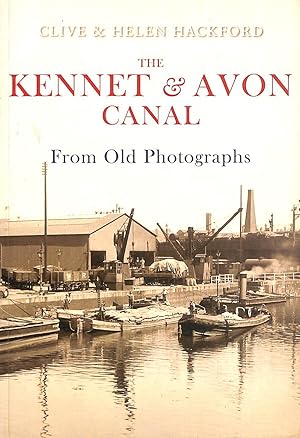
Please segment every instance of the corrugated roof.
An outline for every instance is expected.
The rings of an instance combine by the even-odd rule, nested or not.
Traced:
[[[104,216],[91,218],[77,218],[55,219],[48,219],[47,228],[47,235],[88,235],[98,229],[103,227],[122,216],[128,216],[125,214],[112,213]],[[44,235],[44,220],[24,220],[12,221],[0,220],[0,236],[21,236]]]

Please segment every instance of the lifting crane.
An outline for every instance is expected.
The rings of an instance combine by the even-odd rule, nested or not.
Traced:
[[[114,244],[116,248],[116,252],[117,260],[109,261],[104,261],[104,282],[110,289],[115,290],[122,290],[124,285],[124,279],[130,277],[130,273],[128,265],[124,261],[125,254],[134,213],[134,209],[132,209],[129,217],[127,226],[125,231],[119,230],[114,236]]]
[[[242,210],[243,210],[241,206],[222,226],[214,233],[208,239],[199,249],[198,247],[198,252],[201,253],[201,252],[206,250],[207,245],[213,240],[214,240],[217,235],[239,214],[241,214]]]
[[[185,262],[185,257],[183,253],[183,252],[178,250],[173,242],[169,237],[167,234],[160,225],[158,222],[157,225],[163,234],[165,238],[175,251],[180,260]]]
[[[170,244],[175,251],[179,259],[185,262],[188,266],[191,277],[196,277],[199,281],[207,280],[210,276],[210,265],[211,261],[208,259],[213,259],[206,256],[206,248],[209,243],[216,238],[216,237],[236,216],[242,212],[242,207],[240,207],[219,229],[215,232],[198,248],[197,253],[200,257],[196,257],[196,253],[192,249],[192,244],[190,243],[189,255],[184,252],[177,244],[175,247],[175,242],[173,242],[158,223],[157,224],[166,239]]]
[[[132,209],[129,217],[127,226],[126,228],[125,235],[124,237],[124,232],[118,232],[114,237],[114,243],[116,247],[117,256],[117,260],[118,260],[123,263],[124,263],[124,258],[128,241],[130,231],[133,218],[134,210],[135,209]]]

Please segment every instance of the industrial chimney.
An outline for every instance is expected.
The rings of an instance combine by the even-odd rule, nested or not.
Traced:
[[[257,231],[256,220],[255,210],[254,201],[254,191],[252,190],[248,190],[248,195],[247,204],[246,215],[244,231],[247,232],[254,233]]]
[[[210,234],[212,229],[212,214],[210,213],[206,213],[206,230],[208,234]]]

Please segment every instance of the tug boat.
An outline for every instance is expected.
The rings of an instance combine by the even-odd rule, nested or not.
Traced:
[[[196,313],[183,315],[179,322],[178,321],[179,331],[184,335],[196,335],[204,337],[213,337],[217,338],[224,335],[228,336],[234,334],[238,335],[243,333],[254,327],[261,325],[271,320],[271,315],[265,307],[258,308],[254,307],[247,307],[237,306],[235,313],[226,311],[218,315],[200,314]]]

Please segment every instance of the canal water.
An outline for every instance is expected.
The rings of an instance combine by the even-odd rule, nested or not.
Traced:
[[[61,334],[57,344],[6,354],[0,354],[0,437],[16,438],[54,437],[59,438],[139,437],[268,438],[300,438],[300,299],[293,299],[284,304],[269,306],[274,316],[272,321],[226,344],[202,344],[178,337],[177,327],[173,326],[128,333],[92,336],[88,334]]]

